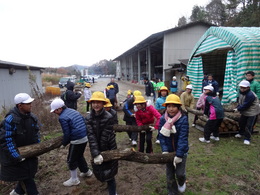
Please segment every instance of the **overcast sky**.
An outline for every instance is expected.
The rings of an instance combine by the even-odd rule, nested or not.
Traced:
[[[206,6],[210,0],[110,0],[0,0],[0,60],[25,64],[34,66],[51,67],[69,66],[74,64],[85,65],[91,65],[104,59],[110,60],[115,58],[152,34],[172,28],[177,27],[178,19],[183,16],[190,17],[193,5]]]

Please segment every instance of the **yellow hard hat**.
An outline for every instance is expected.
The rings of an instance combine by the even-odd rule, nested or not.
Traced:
[[[106,102],[106,101],[104,93],[100,92],[101,91],[97,91],[93,93],[89,101],[89,102],[94,101],[101,101]]]
[[[142,94],[139,90],[135,90],[133,94],[135,97],[138,96],[142,96]]]
[[[177,104],[182,105],[180,100],[179,96],[178,96],[174,94],[171,94],[167,96],[165,103],[164,103],[161,105],[165,107],[167,103],[168,104]]]
[[[108,89],[113,88],[115,87],[112,85],[107,86],[110,88]]]
[[[166,86],[162,86],[159,91],[160,92],[164,90],[169,92],[168,88]]]
[[[146,103],[146,101],[144,97],[142,96],[136,96],[135,98],[135,102],[134,100],[133,104],[142,103]]]
[[[131,95],[132,93],[131,89],[130,91],[129,89],[127,92],[127,95]]]
[[[85,86],[90,88],[91,87],[90,83],[86,83]]]
[[[104,107],[112,107],[112,105],[109,99],[108,98],[104,98],[106,99],[106,105],[105,103]]]

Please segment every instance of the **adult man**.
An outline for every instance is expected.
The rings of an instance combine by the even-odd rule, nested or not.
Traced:
[[[0,135],[0,158],[1,164],[0,179],[4,181],[18,181],[18,182],[15,188],[9,195],[17,195],[22,194],[35,195],[39,194],[35,183],[34,178],[38,168],[38,157],[23,158],[18,151],[18,147],[34,144],[40,142],[39,128],[38,121],[35,115],[31,113],[33,99],[28,94],[24,93],[19,93],[14,97],[14,101],[16,105],[13,109],[11,109],[4,119],[1,124]]]
[[[152,101],[150,102],[153,106],[154,105],[153,96],[156,94],[154,94],[155,92],[153,86],[153,84],[149,81],[147,77],[145,79],[144,77],[145,92],[145,94],[147,98],[147,100],[148,100]]]
[[[119,88],[117,83],[115,82],[114,78],[111,78],[111,82],[106,85],[108,86],[113,85],[115,90],[116,94],[119,92]]]
[[[217,81],[213,79],[213,75],[212,74],[208,74],[207,79],[203,79],[202,87],[202,91],[203,93],[203,89],[204,87],[209,85],[213,87],[214,89],[213,95],[217,95],[218,97],[219,93],[219,85]]]
[[[75,84],[73,82],[69,81],[67,83],[67,89],[65,93],[65,98],[63,98],[63,102],[64,101],[66,106],[69,108],[71,108],[77,110],[77,101],[80,97],[82,93],[80,92],[74,92],[73,89],[74,91],[74,86]]]
[[[77,167],[81,171],[80,176],[83,177],[89,177],[92,175],[92,171],[89,168],[84,156],[85,147],[86,147],[88,139],[87,136],[87,130],[85,120],[81,114],[77,111],[66,107],[63,100],[59,99],[55,99],[51,104],[51,112],[55,113],[55,114],[59,115],[59,121],[61,125],[63,133],[63,138],[62,145],[65,146],[70,144],[69,148],[69,152],[67,157],[67,161],[71,175],[70,179],[62,183],[64,186],[68,186],[79,185],[80,181],[77,176]]]
[[[240,91],[239,97],[238,100],[238,105],[236,109],[234,109],[235,112],[239,111],[241,114],[239,121],[239,134],[235,135],[236,138],[240,138],[244,135],[244,144],[249,145],[250,143],[251,135],[253,130],[253,126],[257,115],[259,114],[260,110],[259,105],[259,101],[255,93],[250,90],[250,85],[249,81],[244,80],[239,83]]]

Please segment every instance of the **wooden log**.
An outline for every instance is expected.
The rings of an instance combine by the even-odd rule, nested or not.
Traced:
[[[19,151],[21,156],[24,158],[32,157],[41,155],[50,151],[54,149],[59,148],[62,144],[63,135],[46,141],[41,142],[37,144],[27,145],[29,146],[23,146],[18,148]]]
[[[208,117],[203,115],[204,116],[198,116],[199,119],[205,122],[209,121],[208,120]]]
[[[150,130],[149,125],[140,126],[126,125],[113,125],[113,127],[114,131],[119,132],[139,132],[143,131]]]
[[[147,164],[163,164],[168,162],[172,162],[175,155],[175,153],[162,154],[158,154],[152,153],[154,154],[149,154],[145,153],[137,152],[132,148],[131,149],[119,150],[120,149],[101,152],[102,157],[103,155],[104,161],[104,162],[114,160],[125,160],[129,161],[142,163]]]
[[[196,121],[196,124],[202,127],[204,127],[206,123],[206,122],[199,119]]]
[[[239,121],[241,114],[239,113],[225,112],[224,113],[225,117],[226,117],[233,120],[238,121]]]
[[[199,116],[202,116],[204,113],[201,111],[187,107],[186,110],[191,113]]]
[[[149,154],[138,152],[137,152],[133,149],[120,150],[119,149],[115,150],[100,152],[103,157],[105,162],[107,161],[116,160],[124,160],[148,164],[161,164],[169,162],[172,162],[175,155],[175,153],[163,154]],[[18,149],[20,153],[23,158],[27,158],[41,155],[48,152],[61,146],[63,136],[61,136],[56,138],[36,144],[20,147]]]

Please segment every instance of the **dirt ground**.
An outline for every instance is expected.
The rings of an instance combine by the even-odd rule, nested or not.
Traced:
[[[106,187],[106,183],[102,183],[97,180],[93,174],[91,178],[80,178],[81,183],[77,186],[69,187],[65,187],[61,184],[68,179],[69,179],[70,175],[67,167],[66,160],[68,148],[56,149],[48,153],[39,156],[39,169],[36,176],[36,181],[40,195],[86,195],[84,194],[93,195],[99,195],[108,194]],[[165,165],[161,165],[157,164],[153,165],[149,164],[144,164],[126,161],[119,161],[119,169],[116,177],[117,189],[117,193],[120,195],[141,195],[144,188],[144,184],[148,181],[156,180],[161,174],[165,172]],[[135,90],[139,90],[144,94],[144,86],[143,86],[122,81],[117,81],[120,91],[118,95],[119,102],[123,102],[125,100],[128,89]],[[117,141],[118,148],[121,149],[130,148],[131,146],[126,133],[120,133],[121,141]],[[102,91],[110,80],[109,78],[102,78],[90,88],[93,92],[98,90]],[[14,188],[15,184],[6,183],[4,184],[0,184],[0,195],[9,194],[12,189]],[[85,157],[89,165],[91,158],[88,145],[85,152]],[[118,117],[122,119],[123,117],[123,113],[119,108]],[[84,105],[83,104],[78,106],[86,106]]]

